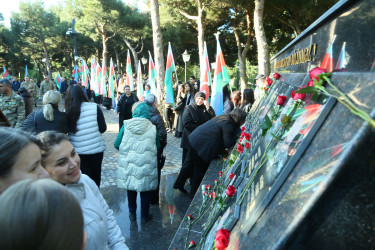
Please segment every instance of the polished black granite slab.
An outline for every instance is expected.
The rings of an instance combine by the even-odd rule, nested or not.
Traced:
[[[137,197],[137,222],[131,222],[129,218],[129,214],[126,190],[119,189],[115,186],[113,186],[101,189],[103,196],[114,213],[114,215],[130,249],[143,249],[147,250],[151,249],[167,249],[170,244],[191,201],[189,197],[173,189],[173,184],[176,178],[177,174],[170,174],[161,176],[160,198],[158,205],[151,205],[150,212],[153,216],[153,220],[146,223],[141,223],[140,212],[140,196]]]

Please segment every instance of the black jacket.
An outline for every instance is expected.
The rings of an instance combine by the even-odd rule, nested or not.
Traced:
[[[187,149],[188,147],[188,137],[195,129],[209,120],[213,117],[207,110],[205,106],[204,105],[200,106],[197,106],[194,102],[193,104],[186,106],[183,115],[183,121],[184,129],[181,141],[180,147],[183,148]]]
[[[154,107],[149,105],[151,118],[150,121],[156,126],[157,132],[158,133],[161,146],[162,150],[167,144],[167,132],[165,127],[164,122],[161,116],[159,111]]]
[[[119,113],[119,122],[120,128],[122,127],[124,119],[125,120],[127,120],[132,118],[132,113],[131,109],[133,104],[138,101],[139,101],[138,97],[132,93],[128,98],[126,95],[127,94],[122,94],[117,104]]]
[[[68,125],[68,119],[66,113],[59,111],[57,107],[54,107],[54,120],[52,121],[48,121],[44,118],[43,109],[39,110],[40,111],[35,111],[29,114],[21,125],[20,128],[23,130],[29,131],[33,131],[38,134],[39,133],[45,131],[49,131],[51,130],[58,131],[65,134],[69,132]]]
[[[235,127],[237,126],[231,122],[226,120],[224,121],[216,122],[216,118],[214,118],[200,126],[193,131],[188,138],[189,142],[198,155],[208,164],[221,153],[225,149],[231,147],[235,144],[237,138],[236,135],[239,128]]]

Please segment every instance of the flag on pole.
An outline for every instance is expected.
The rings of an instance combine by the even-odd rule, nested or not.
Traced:
[[[60,73],[58,73],[55,80],[56,84],[59,90],[61,88],[61,84],[62,80],[59,74]]]
[[[82,74],[82,86],[85,86],[85,88],[88,88],[88,83],[89,71],[88,67],[86,63],[82,58],[81,60],[83,61],[81,62],[82,64],[81,70]]]
[[[28,69],[27,68],[27,64],[25,67],[25,77],[29,77]]]
[[[168,50],[167,60],[166,67],[165,78],[164,82],[166,87],[166,103],[170,104],[174,104],[173,85],[173,72],[177,73],[176,72],[176,69],[174,60],[173,56],[170,42],[169,41]]]
[[[73,71],[72,75],[77,83],[78,83],[79,73],[80,72],[78,68],[78,65],[75,65]]]
[[[320,67],[326,69],[328,73],[333,71],[333,44],[336,37],[336,35],[335,35],[332,40],[329,47],[328,48],[324,58],[322,62]]]
[[[92,58],[91,61],[91,67],[90,82],[90,90],[94,90],[95,83],[95,79],[96,73],[95,75],[96,63],[95,58]]]
[[[211,84],[211,77],[210,66],[207,49],[206,44],[206,42],[204,42],[204,58],[203,67],[200,68],[202,69],[201,76],[201,83],[200,90],[198,91],[204,92],[206,95],[206,101],[209,97],[209,87]]]
[[[132,74],[131,61],[129,50],[127,52],[127,57],[126,74],[126,84],[128,87],[129,85],[132,92],[133,90],[133,84],[134,86]]]
[[[149,75],[149,79],[150,91],[152,95],[158,96],[157,93],[156,76],[156,71],[155,67],[150,51],[149,52],[149,69],[148,67]]]
[[[11,77],[9,73],[5,67],[4,65],[3,68],[3,72],[4,70],[3,77],[9,80]]]
[[[335,68],[336,70],[343,69],[346,67],[346,61],[345,57],[346,53],[345,49],[346,43],[345,41],[342,46],[342,47],[337,63]]]
[[[138,60],[137,75],[137,96],[140,101],[143,101],[143,88],[142,77],[141,64],[140,60]]]
[[[107,73],[106,66],[104,60],[103,59],[102,63],[101,82],[100,80],[101,89],[100,87],[101,91],[99,94],[105,96],[107,96],[106,81]]]
[[[101,87],[101,83],[100,85],[101,79],[101,73],[102,69],[98,61],[96,64],[95,73],[95,77],[94,92],[97,94],[95,95],[100,95],[101,91],[102,93]]]
[[[113,98],[115,97],[114,90],[114,68],[112,59],[111,57],[110,62],[109,76],[108,83],[109,81],[108,92],[108,96],[109,98]]]
[[[223,54],[221,50],[220,41],[219,43],[218,35],[217,37],[217,46],[216,63],[214,75],[214,79],[212,87],[211,105],[213,108],[217,116],[223,114],[223,88],[229,81],[229,77]]]

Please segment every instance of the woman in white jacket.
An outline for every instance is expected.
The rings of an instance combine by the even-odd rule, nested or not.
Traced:
[[[39,134],[38,137],[41,142],[42,160],[42,164],[53,179],[62,184],[76,197],[79,202],[82,209],[84,221],[84,229],[87,234],[87,240],[86,249],[90,250],[117,249],[115,250],[128,249],[126,245],[120,229],[117,224],[112,211],[108,206],[95,183],[86,175],[80,173],[80,158],[73,147],[66,135],[53,131],[47,131]]]

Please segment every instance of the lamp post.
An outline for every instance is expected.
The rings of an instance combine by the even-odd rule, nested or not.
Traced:
[[[141,61],[143,65],[143,69],[144,75],[146,73],[145,70],[145,66],[147,63],[147,57],[146,59],[144,55],[141,59]]]
[[[75,29],[75,19],[73,19],[72,22],[72,28],[69,28],[67,32],[66,33],[67,37],[68,36],[72,35],[74,42],[74,64],[77,65],[77,52],[76,41],[76,37],[77,33]]]
[[[183,59],[183,60],[185,64],[185,83],[187,80],[187,76],[186,65],[187,63],[190,59],[190,53],[189,55],[186,49],[182,55]]]

